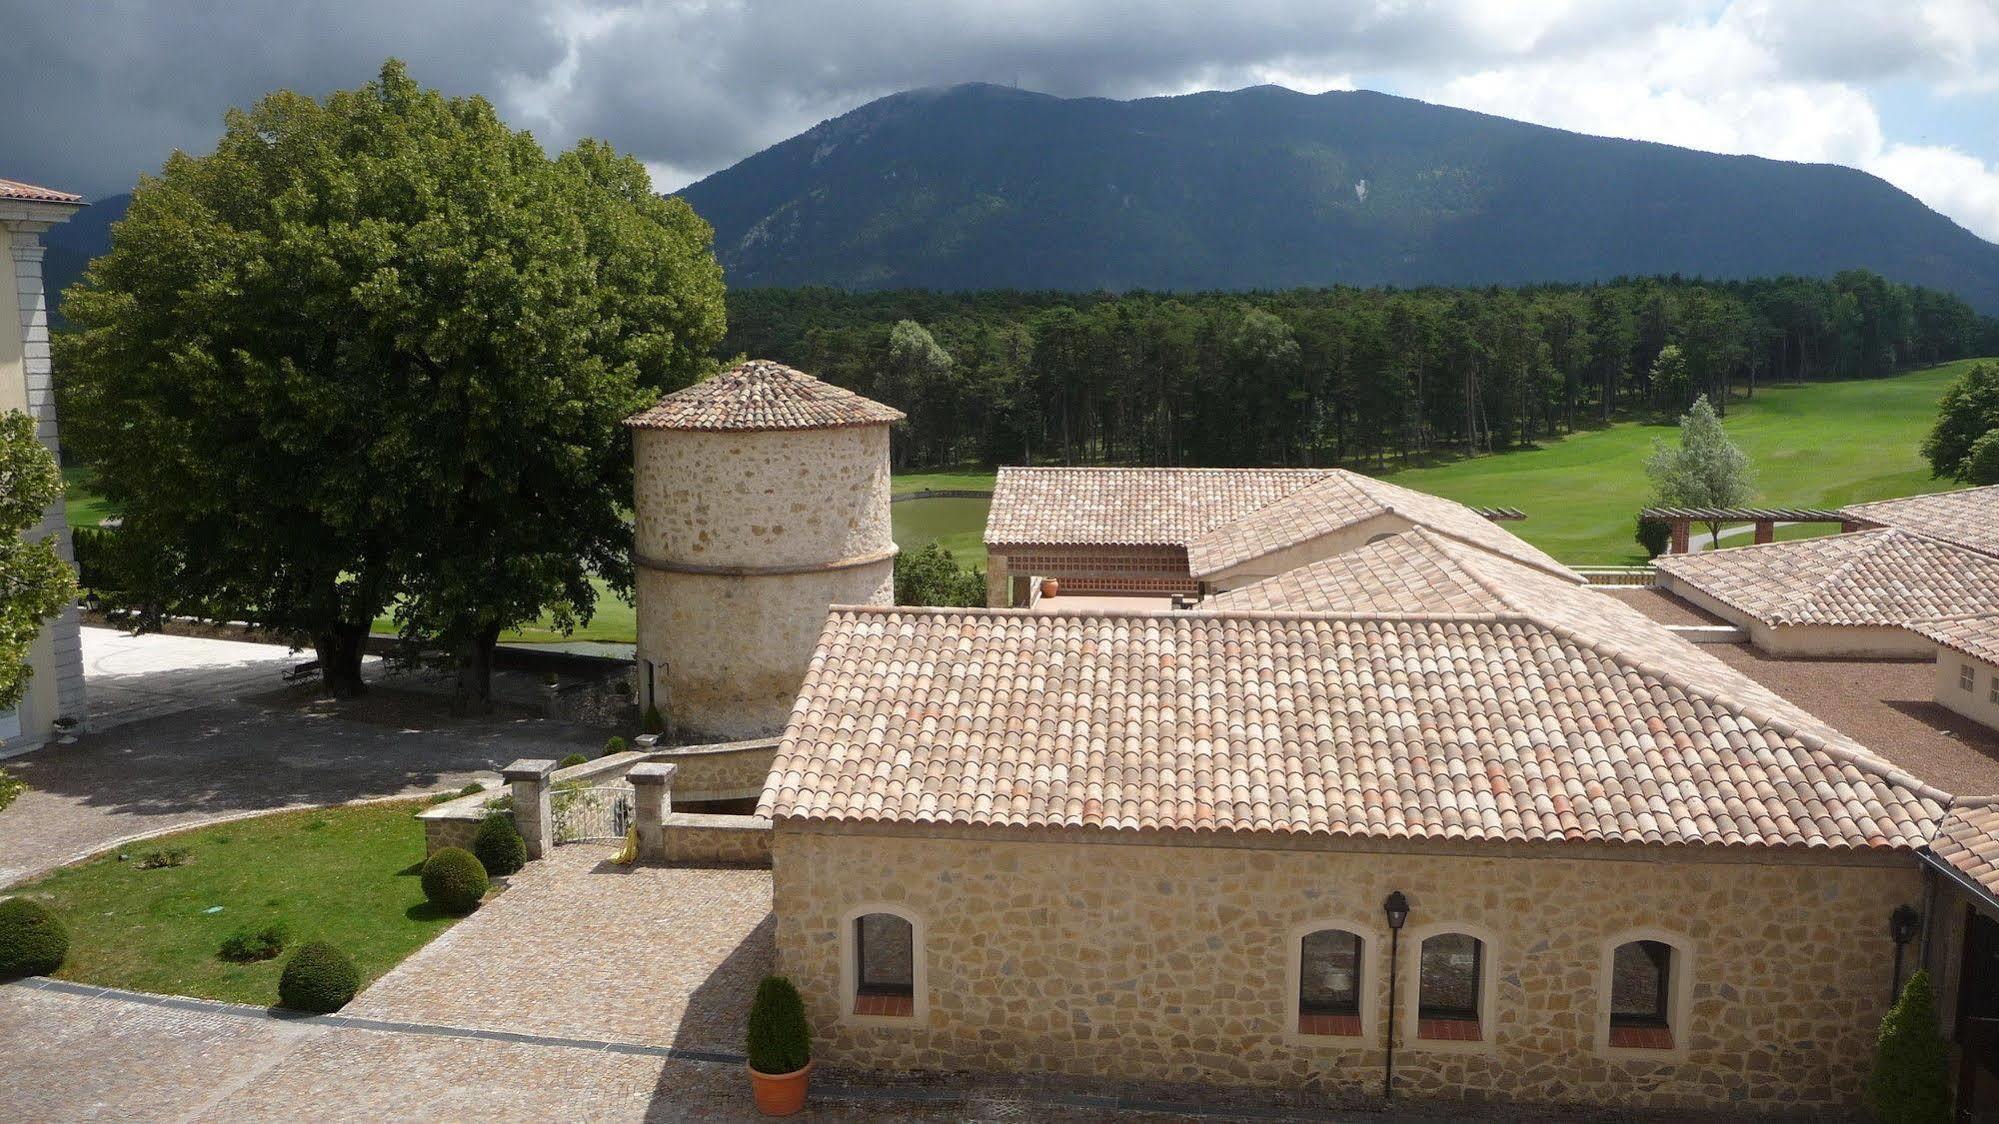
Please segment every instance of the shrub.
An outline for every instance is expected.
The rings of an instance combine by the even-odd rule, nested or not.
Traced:
[[[558,768],[566,768],[587,763],[588,759],[583,753],[572,753],[561,759],[558,763]]]
[[[645,733],[656,735],[663,734],[665,729],[664,719],[656,704],[647,707],[644,713],[642,725]]]
[[[1637,519],[1635,540],[1645,552],[1648,559],[1655,558],[1664,553],[1670,544],[1671,532],[1670,525],[1664,522],[1646,519],[1641,516]]]
[[[600,756],[606,756],[629,751],[629,745],[623,737],[613,736],[608,738]]]
[[[1942,1124],[1950,1119],[1952,1104],[1948,1050],[1940,1031],[1934,992],[1928,972],[1920,969],[1909,979],[1895,1005],[1883,1019],[1878,1034],[1874,1064],[1864,1088],[1864,1098],[1882,1124]]]
[[[427,899],[445,911],[459,914],[468,913],[477,907],[487,890],[489,883],[486,870],[472,853],[461,848],[449,847],[440,850],[426,861],[422,869],[421,884]]]
[[[148,851],[141,855],[137,864],[140,869],[162,869],[184,866],[192,853],[189,848],[166,848]],[[225,838],[220,842],[228,842]]]
[[[4,770],[0,768],[0,810],[4,810],[14,802],[18,796],[28,788],[26,783],[9,775]]]
[[[328,1013],[340,1010],[360,988],[359,974],[351,958],[337,948],[324,942],[314,941],[301,946],[285,964],[278,985],[279,1005],[289,1009],[312,1013]]]
[[[748,1016],[747,1046],[748,1064],[763,1074],[788,1074],[804,1067],[810,1060],[810,1032],[800,995],[788,978],[774,975],[765,977],[760,983]]]
[[[281,923],[273,923],[255,931],[239,930],[223,940],[217,954],[224,959],[239,962],[255,962],[273,959],[279,955],[290,938],[289,928]]]
[[[457,796],[469,796],[484,791],[484,787],[478,782],[470,782],[457,791]]]
[[[443,804],[457,798],[457,794],[445,792],[432,794],[425,803],[432,806]]]
[[[503,811],[511,811],[514,806],[514,801],[511,793],[507,793],[488,801],[485,806],[488,810]]]
[[[66,929],[54,913],[41,903],[22,898],[11,898],[0,902],[0,979],[31,975],[48,975],[60,968],[68,953],[69,939]]]
[[[475,834],[472,852],[486,872],[492,876],[509,876],[523,868],[528,858],[525,842],[510,813],[491,813],[480,825]]]

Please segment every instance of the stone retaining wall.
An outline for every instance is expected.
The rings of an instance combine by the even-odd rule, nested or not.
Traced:
[[[674,764],[679,767],[673,783],[673,800],[680,802],[737,799],[760,796],[776,753],[778,738],[771,738],[671,747],[652,750],[645,757],[650,761]]]
[[[767,868],[771,867],[771,821],[765,817],[678,813],[669,813],[662,817],[663,860],[672,865],[741,866]]]
[[[488,804],[506,794],[504,785],[426,808],[416,814],[424,829],[427,857],[448,846],[470,849],[477,829],[490,812]]]

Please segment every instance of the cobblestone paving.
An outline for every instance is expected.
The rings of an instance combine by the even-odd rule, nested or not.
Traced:
[[[555,848],[550,859],[529,865],[499,896],[376,982],[343,1013],[354,1016],[741,1053],[748,1000],[772,962],[771,875],[763,870],[623,867],[608,862],[616,847],[573,843]]]

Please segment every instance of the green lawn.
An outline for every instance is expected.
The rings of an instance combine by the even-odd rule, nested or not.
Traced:
[[[62,470],[64,478],[66,517],[70,527],[96,527],[104,519],[114,514],[102,498],[92,488],[92,472],[88,467],[66,466]]]
[[[1893,377],[1760,389],[1753,399],[1734,401],[1724,422],[1729,435],[1748,453],[1757,471],[1761,502],[1785,506],[1830,506],[1939,490],[1950,482],[1934,480],[1916,449],[1935,419],[1936,402],[1948,384],[1974,361],[1966,360]],[[1647,501],[1650,488],[1642,467],[1654,437],[1672,439],[1673,426],[1625,423],[1552,441],[1540,447],[1390,474],[1388,480],[1471,504],[1519,507],[1531,518],[1507,527],[1567,563],[1612,565],[1641,559],[1632,537],[1634,515]]]
[[[929,490],[973,490],[990,491],[994,486],[996,472],[992,470],[966,469],[962,470],[898,474],[893,477],[892,492],[899,494]]]
[[[58,977],[84,983],[261,1005],[274,1004],[283,958],[248,964],[232,963],[216,955],[221,941],[233,932],[283,921],[292,930],[291,948],[314,938],[328,941],[352,955],[364,981],[371,981],[449,927],[455,921],[426,904],[417,876],[425,849],[415,801],[398,803],[274,814],[141,842],[122,849],[129,862],[112,855],[62,870],[12,892],[44,902],[59,915],[71,933],[71,952]],[[144,855],[179,847],[189,852],[184,866],[141,869]]]

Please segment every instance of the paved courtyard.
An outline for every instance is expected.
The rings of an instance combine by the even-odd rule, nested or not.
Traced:
[[[772,965],[771,877],[769,871],[616,865],[608,860],[617,848],[594,844],[558,845],[547,861],[530,864],[503,893],[374,983],[346,1011],[355,1016],[588,1039],[602,1039],[740,1054],[747,1008],[758,982]]]
[[[85,629],[89,694],[104,697],[107,712],[126,716],[67,745],[51,745],[5,761],[6,770],[32,787],[0,816],[0,887],[134,835],[238,814],[456,788],[475,778],[492,778],[509,760],[600,750],[605,733],[510,713],[472,719],[450,719],[437,699],[380,689],[359,700],[336,704],[317,700],[309,683],[286,688],[278,673],[289,661],[269,658],[279,647],[165,636],[127,637],[109,630]]]

